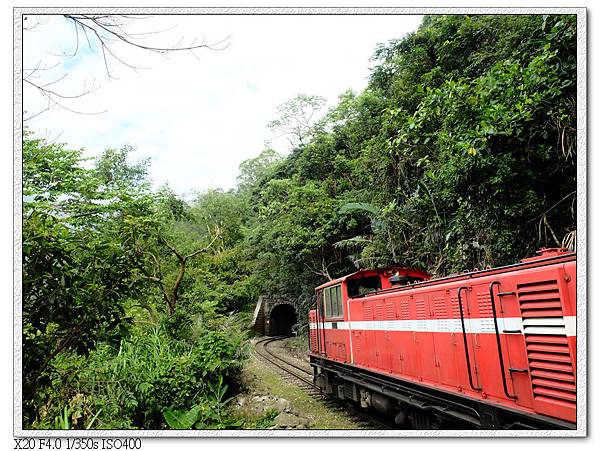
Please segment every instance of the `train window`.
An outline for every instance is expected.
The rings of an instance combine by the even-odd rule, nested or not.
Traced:
[[[380,276],[369,276],[348,281],[348,295],[351,297],[359,297],[371,292],[380,290],[382,288]]]
[[[343,316],[343,311],[341,285],[335,285],[337,286],[329,287],[324,289],[325,304],[326,314],[327,317],[339,317]]]

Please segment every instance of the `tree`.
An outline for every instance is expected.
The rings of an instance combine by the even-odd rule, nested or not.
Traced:
[[[244,337],[234,318],[219,316],[210,300],[201,297],[189,302],[197,293],[189,289],[202,281],[187,277],[190,266],[200,260],[199,269],[209,266],[198,257],[214,248],[218,250],[240,240],[235,223],[228,218],[229,209],[211,199],[199,203],[202,212],[193,211],[166,186],[153,194],[147,179],[147,160],[131,163],[128,157],[132,148],[107,149],[90,169],[82,157],[82,151],[32,138],[28,133],[24,141],[23,266],[23,426],[39,428],[130,427],[162,428],[166,426],[164,412],[203,406],[198,426],[221,425],[222,399],[243,358],[242,341]],[[213,402],[214,387],[219,389],[219,399]],[[202,323],[198,322],[198,310],[205,314]],[[161,305],[167,314],[157,313],[157,305]],[[181,297],[189,303],[180,305]]]
[[[344,93],[339,102],[275,170],[256,184],[254,203],[257,207],[256,227],[251,234],[262,278],[274,291],[300,293],[303,283],[314,284],[316,278],[339,275],[347,269],[347,260],[368,265],[402,264],[422,268],[441,276],[468,269],[507,264],[533,254],[537,248],[573,243],[575,224],[575,73],[575,16],[428,16],[417,32],[378,48],[368,88],[360,94]],[[319,191],[319,195],[300,197],[301,191]],[[314,206],[334,210],[326,214],[313,210]]]
[[[345,235],[347,226],[352,227],[353,223],[343,223],[337,213],[336,200],[328,195],[323,184],[315,181],[300,182],[296,179],[273,179],[268,181],[260,193],[254,225],[249,240],[254,251],[259,273],[264,281],[264,289],[269,292],[285,293],[290,296],[299,296],[306,293],[310,294],[316,284],[332,279],[332,271],[338,272],[348,268],[341,255],[333,244]]]
[[[186,272],[186,266],[189,260],[209,250],[213,244],[219,237],[217,229],[216,233],[209,244],[186,255],[177,249],[174,245],[170,243],[163,237],[159,235],[159,241],[170,250],[177,259],[178,269],[175,280],[169,286],[165,281],[160,262],[157,256],[150,252],[148,252],[154,263],[154,273],[148,276],[149,280],[158,283],[162,292],[163,298],[167,307],[167,313],[171,315],[175,312],[179,298],[179,290]]]
[[[242,162],[239,167],[239,173],[237,180],[238,189],[242,191],[248,190],[257,184],[261,178],[267,175],[269,169],[273,167],[273,165],[282,159],[281,155],[271,148],[267,147],[255,158],[248,159]]]
[[[391,227],[393,248],[401,252],[412,264],[424,266],[439,274],[477,267],[509,263],[531,254],[539,247],[560,245],[563,237],[574,229],[575,219],[571,208],[560,211],[555,207],[575,198],[574,157],[571,145],[575,130],[575,21],[573,16],[451,17],[440,16],[426,19],[419,31],[387,48],[383,64],[375,69],[370,86],[389,97],[389,104],[382,114],[380,135],[370,142],[364,159],[371,162],[372,182],[383,187],[372,201],[380,206],[387,224]],[[376,246],[383,253],[390,235],[381,235]]]
[[[145,274],[148,280],[155,282],[160,289],[162,298],[166,306],[168,315],[174,315],[180,299],[180,291],[189,267],[190,261],[204,254],[219,253],[230,247],[240,240],[240,229],[244,216],[244,211],[239,200],[231,193],[224,193],[220,191],[212,191],[199,195],[191,208],[167,187],[162,187],[159,191],[156,207],[159,223],[148,242],[144,245],[144,254],[148,257]]]
[[[86,355],[101,341],[117,341],[126,333],[128,321],[125,309],[127,299],[136,297],[143,280],[140,276],[144,263],[139,244],[145,232],[154,199],[140,181],[145,176],[144,164],[129,167],[124,159],[113,157],[127,155],[128,149],[107,152],[98,159],[98,165],[92,169],[83,169],[81,151],[67,150],[63,145],[49,144],[26,135],[23,145],[23,287],[23,391],[25,398],[25,416],[30,415],[41,389],[50,383],[49,365],[60,353],[71,352]]]
[[[326,101],[324,97],[304,94],[299,95],[277,107],[278,118],[266,124],[278,137],[285,137],[290,143],[292,147],[301,146],[305,145],[309,140],[311,136],[313,126],[317,119],[316,114],[323,109]]]

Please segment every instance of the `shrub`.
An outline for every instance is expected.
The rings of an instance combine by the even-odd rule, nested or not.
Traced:
[[[225,318],[209,325],[219,329],[211,330],[204,327],[194,332],[195,339],[191,342],[175,339],[165,326],[137,326],[130,338],[122,340],[118,349],[106,344],[99,345],[87,358],[73,354],[65,354],[57,357],[52,364],[52,385],[43,394],[37,420],[30,425],[35,428],[115,428],[124,429],[135,428],[154,429],[167,427],[164,412],[198,410],[197,422],[207,427],[223,418],[225,400],[243,361],[243,334]]]

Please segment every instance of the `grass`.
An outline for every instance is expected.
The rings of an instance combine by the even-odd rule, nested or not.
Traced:
[[[280,375],[269,368],[252,356],[248,361],[244,369],[244,377],[247,381],[249,388],[258,393],[268,394],[288,400],[292,405],[296,411],[300,412],[302,416],[310,420],[310,424],[309,429],[356,429],[357,425],[342,414],[329,409],[324,403],[312,397],[294,384],[286,382]]]

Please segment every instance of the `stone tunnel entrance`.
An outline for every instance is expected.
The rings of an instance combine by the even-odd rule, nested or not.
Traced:
[[[275,306],[271,311],[268,322],[268,331],[267,335],[271,336],[286,335],[292,335],[292,327],[297,321],[297,316],[294,308],[292,305],[283,303]]]

